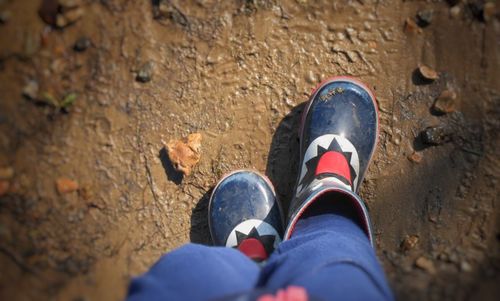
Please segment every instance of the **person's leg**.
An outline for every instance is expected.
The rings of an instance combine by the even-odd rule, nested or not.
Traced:
[[[194,244],[188,244],[165,255],[147,272],[143,275],[134,279],[129,288],[127,301],[150,300],[208,300],[228,295],[250,290],[254,287],[257,281],[260,269],[254,262],[240,252],[232,248],[216,247],[210,247]]]
[[[389,300],[393,299],[392,295],[380,265],[377,260],[375,253],[366,234],[358,224],[351,205],[338,201],[334,208],[323,206],[324,202],[319,201],[306,211],[297,224],[291,238],[283,242],[271,257],[261,276],[259,284],[265,284],[267,288],[275,290],[288,286],[301,286],[305,288],[309,295],[326,300]]]

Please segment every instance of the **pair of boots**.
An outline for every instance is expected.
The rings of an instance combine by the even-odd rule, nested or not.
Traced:
[[[209,226],[214,245],[236,248],[252,259],[258,262],[266,260],[282,240],[288,240],[293,236],[294,228],[297,222],[312,204],[321,199],[320,213],[315,205],[315,213],[320,214],[322,209],[326,212],[336,205],[340,195],[343,200],[347,200],[356,214],[355,218],[366,234],[373,246],[372,231],[367,209],[357,193],[370,163],[378,140],[378,113],[374,95],[364,84],[350,77],[335,77],[320,84],[312,94],[302,116],[300,135],[300,167],[294,194],[286,220],[283,219],[283,213],[272,184],[267,178],[256,172],[243,170],[233,172],[221,179],[214,189],[209,202]]]

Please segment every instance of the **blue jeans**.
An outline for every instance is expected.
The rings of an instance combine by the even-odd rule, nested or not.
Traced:
[[[380,265],[366,235],[357,224],[350,219],[337,214],[323,214],[298,220],[292,239],[282,242],[262,268],[235,249],[219,247],[210,247],[194,244],[188,244],[163,256],[146,274],[132,280],[127,301],[144,300],[201,300],[222,299],[226,300],[228,296],[240,294],[241,300],[252,300],[256,297],[245,298],[244,296],[258,296],[260,292],[275,292],[279,289],[291,286],[304,287],[308,295],[320,300],[394,300]]]

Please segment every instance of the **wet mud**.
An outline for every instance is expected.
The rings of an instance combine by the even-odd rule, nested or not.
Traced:
[[[375,91],[380,112],[379,146],[361,189],[375,225],[377,251],[395,293],[399,300],[495,300],[499,294],[500,268],[499,192],[500,162],[500,38],[499,3],[494,1],[291,1],[254,0],[216,1],[211,0],[183,1],[76,1],[76,8],[61,0],[59,8],[39,13],[41,1],[0,0],[0,300],[122,300],[130,278],[143,272],[163,254],[190,241],[210,244],[207,221],[207,204],[211,189],[223,174],[240,168],[255,169],[268,175],[287,209],[298,168],[298,123],[308,95],[321,80],[338,74],[358,77]],[[200,160],[187,176],[179,173],[169,159],[165,144],[197,132],[203,135]],[[432,110],[436,100],[447,89],[457,94],[445,113]],[[418,70],[424,65],[436,72],[423,79]]]

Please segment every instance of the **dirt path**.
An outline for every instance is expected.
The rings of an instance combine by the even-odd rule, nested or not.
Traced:
[[[378,152],[361,189],[374,219],[379,254],[399,300],[492,300],[499,294],[500,266],[499,194],[500,160],[500,22],[497,15],[482,15],[483,1],[465,1],[453,8],[444,1],[279,1],[262,0],[134,1],[106,0],[80,1],[73,15],[74,23],[60,29],[50,29],[37,14],[41,1],[1,0],[0,5],[0,163],[0,188],[8,186],[0,197],[0,300],[122,300],[130,277],[143,272],[162,254],[189,241],[209,243],[206,221],[207,196],[221,175],[237,168],[254,168],[269,175],[286,207],[297,171],[297,125],[304,100],[321,79],[334,75],[357,76],[374,88],[380,109],[381,126]],[[201,161],[190,176],[182,178],[173,171],[163,143],[195,132],[203,134]],[[455,112],[438,116],[429,109],[443,90],[456,91]],[[445,143],[435,146],[425,144],[420,133],[429,126],[443,129]],[[422,63],[438,71],[439,79],[425,84],[414,71]],[[405,20],[428,11],[433,13],[428,27],[405,27]],[[58,193],[55,182],[62,177],[78,183],[76,192]]]

